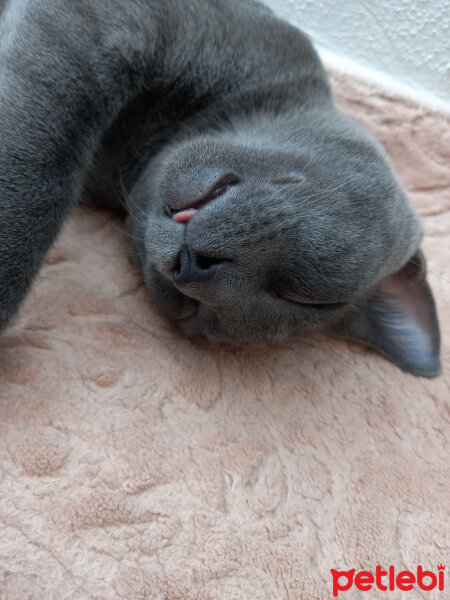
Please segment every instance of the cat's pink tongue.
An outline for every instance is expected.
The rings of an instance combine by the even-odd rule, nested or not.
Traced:
[[[175,222],[182,223],[188,223],[191,219],[197,212],[197,209],[191,208],[189,208],[175,213],[172,218]]]

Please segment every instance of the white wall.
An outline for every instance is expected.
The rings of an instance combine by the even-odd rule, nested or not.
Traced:
[[[354,68],[372,71],[375,79],[380,75],[385,84],[410,86],[416,92],[432,102],[433,98],[450,104],[450,0],[264,0],[275,12],[307,32],[320,50],[325,51],[324,58],[347,66],[343,70],[350,71]]]

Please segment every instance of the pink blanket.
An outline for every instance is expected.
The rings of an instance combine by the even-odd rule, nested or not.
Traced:
[[[377,565],[416,572],[418,564],[438,574],[437,565],[450,559],[450,395],[449,391],[450,275],[450,120],[341,77],[333,78],[339,104],[371,130],[384,145],[426,226],[425,252],[442,325],[444,375],[431,381],[405,374],[372,351],[356,344],[321,336],[276,347],[250,346],[237,350],[184,340],[153,308],[140,278],[127,261],[127,238],[117,216],[77,207],[52,251],[16,323],[0,340],[0,600],[266,600],[330,600],[333,596],[331,569],[375,571]],[[444,591],[382,592],[374,588],[366,598],[450,598],[450,575]],[[354,586],[338,597],[358,600],[362,593]]]

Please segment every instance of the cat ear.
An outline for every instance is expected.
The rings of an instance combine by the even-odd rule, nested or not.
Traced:
[[[404,370],[419,375],[430,377],[438,375],[442,369],[439,355],[440,345],[440,334],[435,304],[431,290],[426,280],[426,263],[422,252],[418,251],[399,271],[383,279],[373,293],[360,304],[345,315],[342,321],[332,327],[331,334],[360,341],[375,349]]]

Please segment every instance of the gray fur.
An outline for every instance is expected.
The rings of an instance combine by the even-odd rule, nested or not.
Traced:
[[[375,140],[335,108],[325,72],[307,37],[252,0],[104,0],[10,0],[5,6],[0,23],[0,329],[6,326],[18,307],[72,204],[83,196],[111,205],[118,202],[127,210],[135,241],[133,248],[150,290],[186,334],[239,342],[251,339],[277,339],[319,330],[352,337],[372,345],[403,368],[426,376],[439,373],[439,333],[434,303],[422,271],[414,293],[426,298],[424,305],[429,318],[416,321],[410,309],[417,299],[406,297],[384,318],[373,307],[387,277],[417,278],[419,274],[402,268],[416,255],[422,238],[422,227]],[[222,173],[234,173],[240,181],[198,211],[188,225],[173,222],[171,213],[201,199]],[[195,256],[216,264],[206,279],[173,278],[177,269],[190,267],[189,261],[180,267],[180,256]],[[373,336],[366,323],[375,321],[378,332]],[[400,343],[391,343],[400,329]]]

